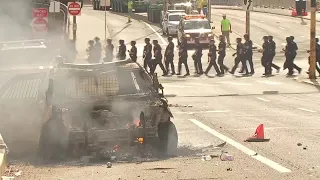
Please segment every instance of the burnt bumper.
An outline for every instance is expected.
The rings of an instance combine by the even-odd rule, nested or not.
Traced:
[[[157,128],[155,127],[144,128],[142,127],[134,127],[136,128],[122,129],[98,130],[88,130],[87,132],[83,131],[73,131],[69,132],[69,142],[72,144],[78,144],[87,142],[89,144],[93,144],[91,145],[98,144],[112,142],[126,141],[129,143],[134,140],[138,138],[145,137],[145,138],[150,137],[156,137],[157,135]]]

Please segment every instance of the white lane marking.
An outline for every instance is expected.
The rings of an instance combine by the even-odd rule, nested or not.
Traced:
[[[183,112],[181,111],[173,112],[171,113],[178,114],[191,114],[206,113],[225,113],[230,111],[226,110],[213,110],[211,111],[203,111],[189,112]]]
[[[248,83],[243,83],[231,82],[218,82],[216,83],[225,84],[238,85],[253,85]]]
[[[305,111],[315,113],[316,111],[303,108],[296,108],[303,111]]]
[[[163,43],[164,44],[168,45],[166,44],[168,44],[162,36],[149,24],[144,22],[152,31],[156,34]]]
[[[291,170],[284,167],[277,163],[258,154],[256,155],[255,156],[256,152],[239,143],[235,141],[207,126],[199,121],[195,119],[188,119],[192,122],[199,127],[203,129],[213,135],[224,141],[241,151],[255,159],[278,171],[278,172],[285,173],[291,172]]]
[[[165,88],[166,87],[178,87],[180,88],[193,87],[191,86],[176,85],[173,85],[163,84]]]
[[[208,84],[194,83],[189,83],[187,84],[200,86],[215,87],[219,85],[216,85]]]
[[[261,83],[262,83],[270,85],[279,85],[283,83],[271,81],[267,80],[259,80],[256,82]]]
[[[256,98],[262,101],[268,102],[271,101],[260,97],[259,97]]]
[[[280,27],[277,28],[284,30],[286,28]]]

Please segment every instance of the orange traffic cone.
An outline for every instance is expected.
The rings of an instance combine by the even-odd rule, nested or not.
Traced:
[[[253,136],[246,139],[245,142],[266,142],[270,140],[271,139],[265,139],[264,136],[264,125],[262,124],[260,124],[257,128],[254,135]]]

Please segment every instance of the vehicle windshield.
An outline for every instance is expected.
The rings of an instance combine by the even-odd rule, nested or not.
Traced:
[[[184,24],[184,30],[199,29],[211,29],[210,26],[209,22],[207,21],[185,21]]]
[[[0,53],[0,63],[1,67],[20,67],[24,66],[43,65],[50,65],[54,57],[53,54],[52,50],[50,50],[46,48],[20,48],[18,49],[9,49],[1,50]]]
[[[128,70],[120,68],[117,70],[113,70],[105,72],[98,73],[90,71],[70,71],[65,69],[57,72],[54,79],[54,93],[57,99],[65,97],[68,98],[81,98],[101,96],[102,97],[121,95],[128,95],[140,93],[146,93],[150,92],[151,85],[152,83],[145,72],[138,69]]]
[[[170,15],[169,17],[169,21],[180,21],[180,19],[182,15],[178,14],[174,15]]]

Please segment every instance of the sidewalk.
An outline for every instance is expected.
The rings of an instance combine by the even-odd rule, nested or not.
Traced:
[[[298,77],[294,78],[296,81],[307,84],[315,86],[320,87],[320,79],[318,76],[317,79],[312,80],[307,77],[309,76],[304,76],[302,77]]]
[[[275,9],[270,8],[254,7],[253,6],[251,11],[256,12],[266,13],[280,15],[284,16],[288,16],[292,17],[291,14],[291,10],[287,9],[279,9],[273,8]],[[212,5],[212,8],[215,9],[221,9],[238,10],[243,10],[244,12],[244,8],[241,6],[228,6],[216,5]],[[320,15],[318,12],[316,15],[316,19],[319,23],[320,21]],[[310,19],[310,12],[308,12],[308,16],[303,17],[303,19],[311,20]]]

